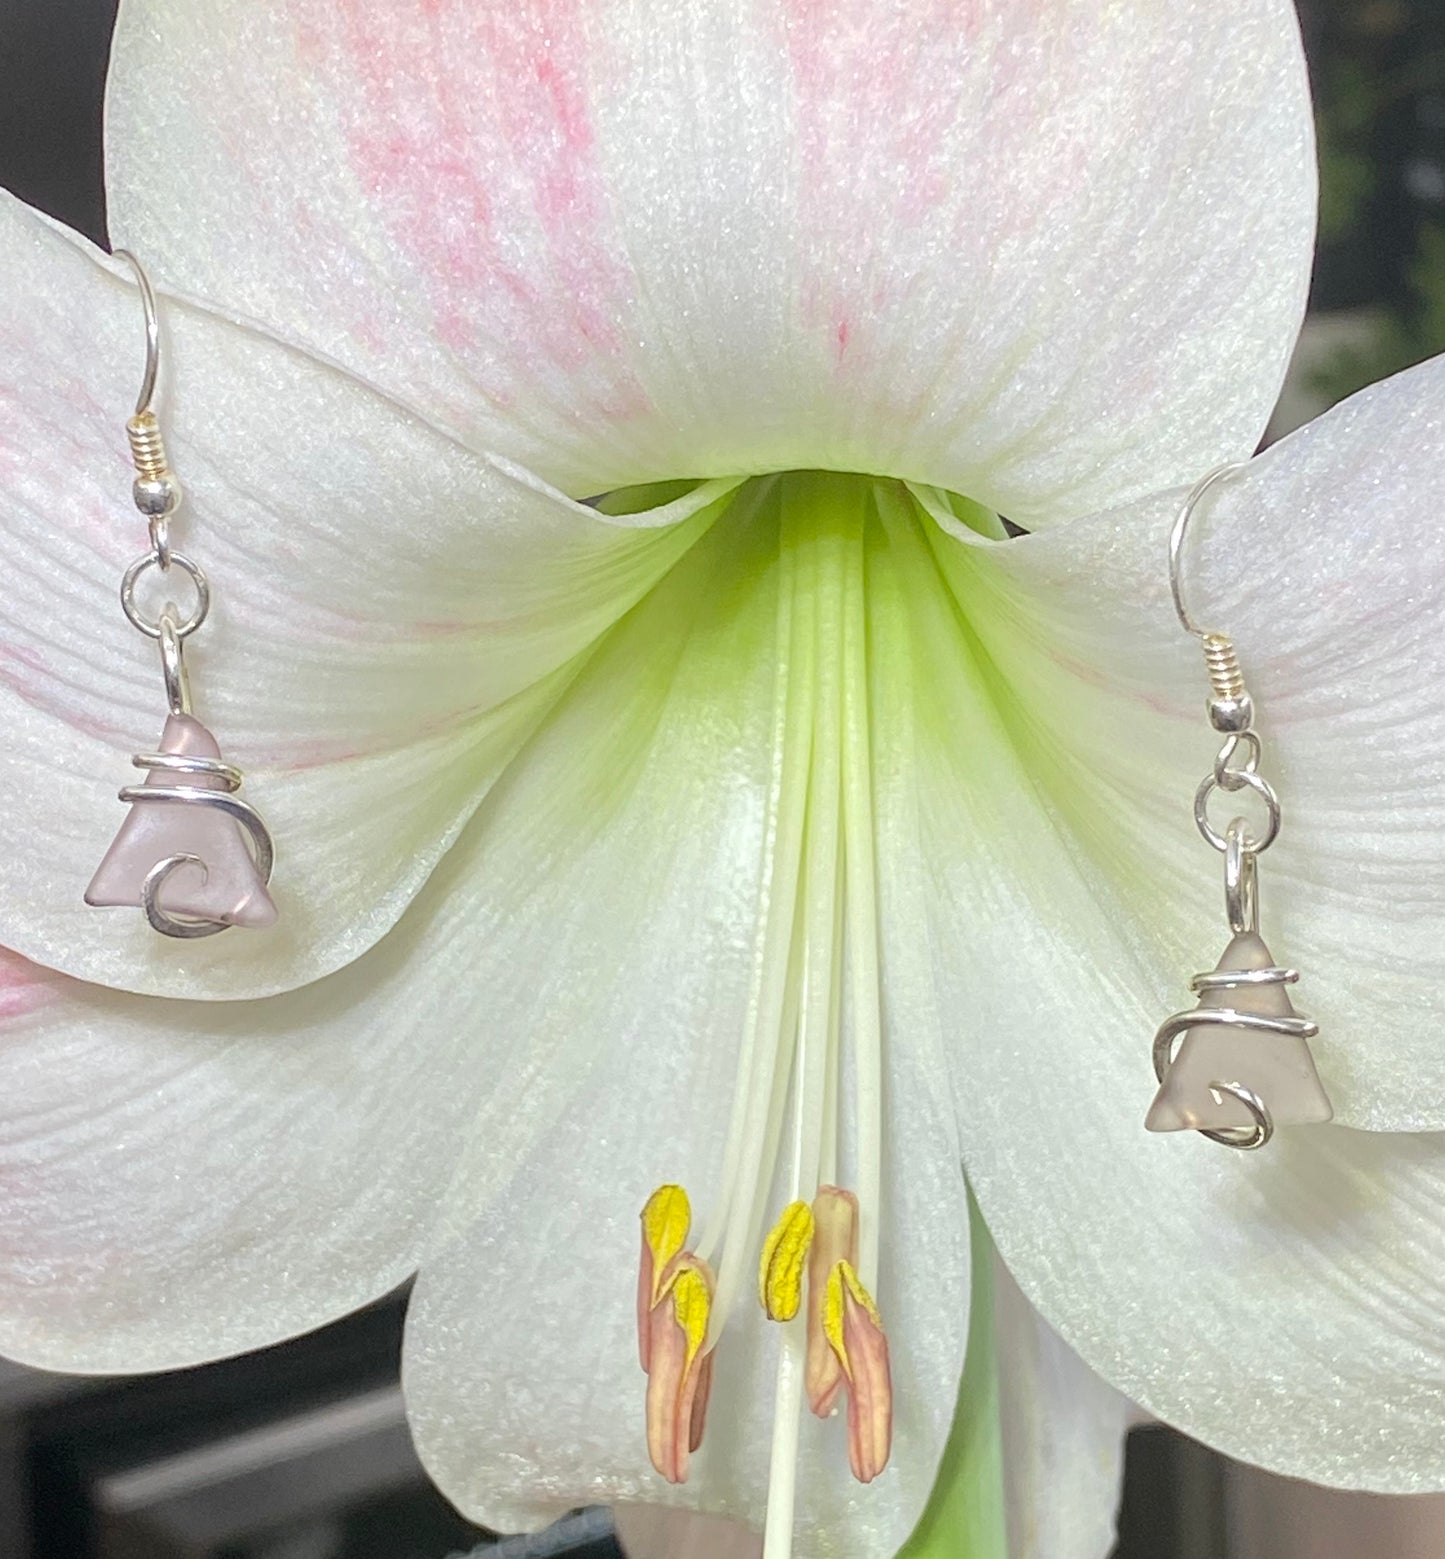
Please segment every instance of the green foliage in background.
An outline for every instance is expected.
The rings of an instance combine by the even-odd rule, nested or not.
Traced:
[[[1372,204],[1381,193],[1380,134],[1387,114],[1398,114],[1402,104],[1435,95],[1445,102],[1445,47],[1420,47],[1428,41],[1423,7],[1381,0],[1331,0],[1325,49],[1315,68],[1321,179],[1320,244],[1325,250],[1369,242]],[[1445,218],[1418,222],[1402,298],[1368,306],[1358,337],[1335,349],[1310,375],[1309,388],[1330,404],[1377,380],[1445,350]],[[1381,56],[1405,62],[1381,70]]]

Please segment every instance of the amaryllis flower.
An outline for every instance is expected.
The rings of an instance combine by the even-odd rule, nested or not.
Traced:
[[[107,104],[110,226],[160,284],[169,355],[162,412],[188,500],[176,532],[213,578],[217,606],[190,654],[199,708],[275,833],[277,927],[179,943],[80,898],[122,815],[113,795],[165,712],[157,663],[115,607],[116,580],[143,546],[121,434],[140,370],[140,305],[125,269],[11,200],[0,207],[3,522],[0,1145],[0,1343],[15,1357],[69,1370],[161,1369],[260,1345],[339,1315],[416,1271],[404,1375],[420,1454],[463,1511],[511,1527],[585,1499],[685,1503],[773,1525],[773,1553],[891,1555],[922,1511],[951,1423],[988,1247],[964,1182],[1020,1290],[1093,1370],[1151,1411],[1232,1454],[1326,1482],[1405,1491],[1445,1482],[1445,1075],[1436,1034],[1445,966],[1445,637],[1440,633],[1445,366],[1433,362],[1350,402],[1216,490],[1190,549],[1191,602],[1239,640],[1288,815],[1262,875],[1267,932],[1300,971],[1337,1124],[1287,1130],[1261,1155],[1145,1133],[1151,1033],[1223,944],[1218,864],[1194,834],[1188,802],[1212,755],[1198,659],[1170,612],[1163,544],[1183,487],[1255,447],[1282,377],[1305,297],[1314,207],[1309,108],[1292,10],[1281,0],[1184,5],[853,0],[441,0],[377,7],[323,0],[126,0]],[[1017,1554],[1097,1556],[1106,1546],[1123,1409],[1001,1280],[996,1317],[978,1304],[959,1418],[973,1521]]]

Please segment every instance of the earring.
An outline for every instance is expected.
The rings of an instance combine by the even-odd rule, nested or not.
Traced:
[[[202,569],[170,545],[170,520],[181,499],[181,487],[169,465],[153,401],[160,358],[159,328],[154,294],[145,271],[132,253],[115,251],[135,272],[145,316],[146,367],[136,408],[126,425],[136,475],[132,498],[149,525],[150,549],[126,569],[119,595],[128,622],[159,646],[168,713],[156,752],[137,754],[131,761],[146,774],[142,783],[121,788],[118,798],[131,808],[83,897],[93,906],[139,906],[156,932],[187,939],[212,935],[233,926],[263,927],[274,923],[278,912],[267,888],[275,858],[271,836],[259,813],[236,794],[242,783],[242,772],[224,761],[214,737],[192,714],[183,643],[206,621],[211,591]],[[153,569],[168,583],[178,574],[186,576],[193,602],[186,614],[168,599],[153,618],[137,601],[137,587]]]
[[[1171,1015],[1155,1033],[1152,1063],[1160,1086],[1144,1122],[1149,1131],[1195,1130],[1223,1145],[1247,1151],[1265,1146],[1278,1125],[1328,1121],[1334,1112],[1316,1070],[1308,1041],[1319,1033],[1318,1025],[1295,1010],[1286,989],[1300,978],[1295,970],[1278,966],[1258,931],[1257,862],[1278,836],[1282,814],[1276,791],[1259,772],[1263,744],[1253,728],[1255,710],[1229,636],[1200,630],[1187,613],[1181,588],[1180,561],[1185,535],[1196,509],[1215,484],[1243,467],[1236,463],[1214,469],[1191,491],[1171,529],[1169,567],[1174,607],[1184,629],[1202,642],[1211,691],[1206,707],[1211,726],[1225,738],[1212,770],[1195,792],[1194,817],[1203,839],[1224,856],[1226,911],[1232,938],[1214,970],[1194,976],[1190,988],[1200,996],[1196,1009]],[[1263,803],[1267,815],[1262,835],[1256,836],[1239,816],[1221,834],[1210,820],[1209,803],[1217,791],[1234,794],[1249,790]]]

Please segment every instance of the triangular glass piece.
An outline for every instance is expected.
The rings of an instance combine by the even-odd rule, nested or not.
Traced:
[[[1214,1086],[1222,1082],[1248,1089],[1264,1102],[1276,1126],[1328,1121],[1334,1115],[1305,1037],[1211,1023],[1187,1028],[1144,1122],[1150,1131],[1250,1129],[1255,1122],[1245,1103]],[[1203,989],[1197,1010],[1224,1009],[1271,1018],[1298,1018],[1284,982]],[[1238,973],[1275,968],[1274,959],[1258,933],[1249,932],[1234,937],[1216,967],[1215,974]]]
[[[157,907],[168,915],[253,928],[267,927],[277,920],[277,910],[251,852],[243,825],[224,810],[199,800],[132,800],[129,813],[85,893],[85,902],[97,906],[142,906],[145,879],[160,862],[177,855],[192,855],[205,865],[182,864],[166,875],[156,895]],[[212,734],[192,716],[173,713],[168,717],[157,750],[160,754],[221,762],[220,750]],[[226,780],[218,774],[176,772],[154,767],[139,788],[230,792]]]

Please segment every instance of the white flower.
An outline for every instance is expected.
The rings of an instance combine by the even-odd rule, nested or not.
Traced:
[[[1233,1454],[1325,1482],[1406,1491],[1445,1483],[1445,1070],[1438,1058],[1445,874],[1444,543],[1433,510],[1445,462],[1440,361],[1375,388],[1258,460],[1211,504],[1190,591],[1241,644],[1288,816],[1264,874],[1265,920],[1295,965],[1339,1125],[1286,1132],[1261,1156],[1145,1135],[1149,1035],[1221,942],[1216,863],[1194,836],[1187,803],[1211,753],[1196,658],[1169,610],[1163,543],[1182,485],[1253,448],[1278,388],[1306,294],[1314,196],[1308,104],[1292,11],[1280,0],[1166,6],[1008,0],[519,0],[370,7],[330,0],[126,0],[107,105],[110,221],[165,292],[171,454],[189,494],[183,534],[218,594],[191,658],[200,707],[276,834],[278,929],[174,945],[80,895],[120,816],[109,795],[164,713],[157,665],[114,610],[115,581],[142,544],[119,433],[138,377],[139,307],[121,268],[12,200],[0,205],[3,546],[0,869],[0,1346],[60,1369],[160,1369],[270,1342],[373,1298],[419,1267],[404,1372],[420,1452],[447,1493],[477,1518],[512,1526],[586,1498],[652,1500],[631,1302],[639,1207],[659,1183],[687,1185],[715,1279],[715,1381],[706,1443],[675,1498],[760,1521],[766,1497],[779,1334],[747,1299],[768,1225],[827,1180],[859,1194],[858,1272],[889,1328],[895,1411],[892,1463],[867,1488],[849,1479],[842,1425],[801,1426],[796,1553],[891,1555],[921,1511],[949,1427],[970,1318],[969,1181],[1024,1294],[1096,1371],[1157,1414]],[[1106,1547],[1122,1409],[1005,1294],[999,1343],[1004,1471],[1014,1552],[1085,1559]],[[998,513],[1034,533],[1001,543]]]

